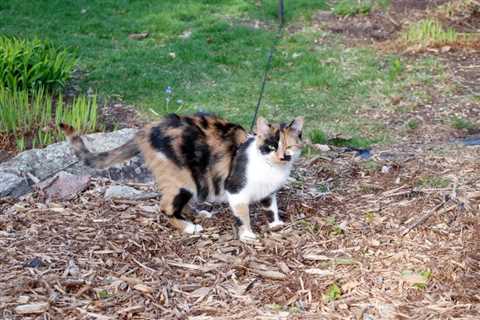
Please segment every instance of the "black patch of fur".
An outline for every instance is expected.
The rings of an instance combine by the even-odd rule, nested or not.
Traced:
[[[158,126],[153,127],[150,133],[150,142],[153,148],[163,153],[166,157],[177,165],[182,168],[183,164],[177,156],[173,147],[172,143],[172,139],[168,136],[163,133],[162,127]],[[172,122],[165,122],[166,126],[175,124],[176,126],[178,122],[174,122],[173,116],[169,116],[168,119],[172,119]]]
[[[221,137],[225,139],[232,137],[236,130],[244,130],[242,127],[236,124],[219,122],[215,122],[214,126]]]
[[[184,188],[180,188],[179,192],[175,197],[172,204],[173,208],[173,214],[175,218],[179,219],[184,220],[184,218],[182,214],[182,211],[185,205],[189,202],[192,197],[192,193]]]
[[[235,216],[234,215],[234,219],[235,225],[237,228],[243,225],[243,223],[241,219]]]
[[[246,184],[246,170],[248,161],[247,150],[251,143],[254,143],[255,139],[251,138],[244,143],[240,146],[233,161],[232,169],[225,183],[226,190],[231,193],[237,193],[241,191]]]
[[[267,215],[267,219],[269,223],[272,223],[274,220],[274,212],[272,210],[268,210],[266,211]]]
[[[272,148],[275,150],[279,149],[278,148],[280,136],[280,132],[281,131],[277,130],[274,135],[271,135],[267,137],[264,141],[264,142],[259,148],[262,154],[267,154],[273,151]]]
[[[207,129],[209,128],[209,123],[206,117],[202,115],[201,117],[200,115],[200,123],[202,127],[202,128]]]
[[[272,202],[272,198],[270,196],[265,198],[260,201],[261,205],[265,208],[269,208],[271,206]]]
[[[175,114],[170,114],[166,116],[162,122],[162,124],[164,127],[173,128],[177,128],[183,125],[181,117]]]
[[[221,191],[221,189],[222,177],[218,175],[215,175],[212,180],[213,188],[214,186],[215,195],[219,195]]]
[[[194,120],[190,117],[184,117],[184,121],[185,121],[187,125],[191,126],[195,126],[195,124]]]
[[[207,199],[209,192],[206,176],[206,171],[210,164],[211,156],[209,145],[207,143],[205,134],[199,127],[193,124],[184,129],[182,136],[182,143],[180,147],[183,159],[186,165],[190,170],[196,185],[198,198],[201,200]]]

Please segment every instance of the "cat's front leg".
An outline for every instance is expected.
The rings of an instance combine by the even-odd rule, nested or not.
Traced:
[[[278,210],[276,195],[276,193],[273,193],[273,194],[261,200],[261,204],[264,210],[266,210],[268,215],[269,224],[269,228],[271,229],[275,229],[283,225],[284,225],[284,223],[281,219]]]
[[[230,205],[233,212],[235,218],[235,222],[238,232],[239,240],[245,242],[254,241],[256,240],[256,236],[253,232],[251,228],[248,203],[234,203],[230,202]]]

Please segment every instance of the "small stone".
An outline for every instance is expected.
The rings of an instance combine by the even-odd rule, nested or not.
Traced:
[[[72,199],[79,193],[85,190],[88,186],[90,182],[91,176],[87,175],[78,176],[64,171],[61,171],[53,177],[42,182],[36,185],[38,189],[42,190],[46,194],[49,199],[68,200]]]
[[[148,37],[149,36],[149,32],[144,32],[140,33],[136,33],[130,34],[128,36],[129,39],[134,40],[142,40]]]
[[[156,206],[145,206],[141,205],[140,207],[139,205],[139,209],[143,211],[143,212],[150,213],[158,213],[159,211],[158,207]]]
[[[381,172],[384,174],[389,173],[391,169],[391,166],[385,165],[383,166],[382,167]]]
[[[451,46],[443,46],[440,51],[442,52],[440,53],[445,53],[450,51],[452,48]]]
[[[191,38],[189,37],[192,35],[192,31],[191,30],[187,30],[183,32],[179,37],[183,39]]]
[[[331,149],[328,145],[322,144],[314,144],[315,149],[320,150],[318,151],[326,152],[331,150]]]
[[[28,304],[20,305],[15,308],[15,312],[18,314],[36,314],[43,313],[47,311],[49,307],[49,303],[35,303],[33,304]]]
[[[104,195],[105,199],[120,199],[139,200],[143,199],[154,198],[158,196],[158,193],[150,192],[144,192],[128,186],[122,186],[118,185],[116,186],[111,186],[106,190]]]
[[[41,258],[37,257],[36,257],[31,260],[26,262],[23,266],[27,268],[37,268],[43,266],[44,266],[44,264]]]

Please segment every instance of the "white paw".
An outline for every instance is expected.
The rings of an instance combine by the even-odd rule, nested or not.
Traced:
[[[199,215],[206,218],[212,218],[214,215],[215,214],[211,212],[206,210],[202,210],[198,212]]]
[[[187,224],[184,230],[185,233],[192,234],[197,234],[204,230],[202,226],[198,224],[194,224],[191,222],[187,222]]]
[[[277,229],[286,224],[284,222],[280,220],[275,220],[277,221],[273,221],[273,222],[268,224],[269,229]]]
[[[256,236],[253,232],[246,230],[239,234],[239,240],[243,242],[249,242],[256,241],[257,237]]]

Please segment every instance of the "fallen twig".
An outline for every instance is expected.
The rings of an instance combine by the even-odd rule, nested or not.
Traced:
[[[449,201],[443,201],[443,202],[439,204],[435,207],[426,213],[422,216],[416,221],[409,226],[404,230],[401,232],[401,236],[405,236],[407,234],[412,230],[423,223],[431,216],[440,209],[445,206],[445,204]]]

